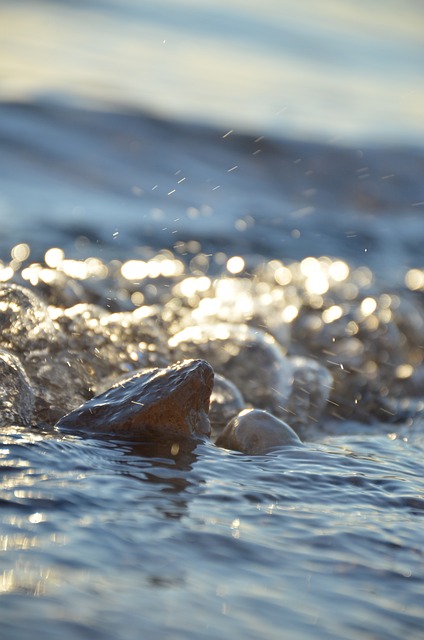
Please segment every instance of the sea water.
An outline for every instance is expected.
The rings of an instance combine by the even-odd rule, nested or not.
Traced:
[[[422,637],[424,585],[422,516],[424,512],[422,389],[423,310],[424,102],[422,77],[424,12],[421,2],[280,2],[94,1],[88,2],[3,2],[1,7],[0,202],[0,277],[4,283],[19,282],[68,306],[87,300],[108,312],[123,312],[149,305],[186,305],[199,324],[217,313],[224,320],[254,321],[253,305],[262,305],[264,321],[289,351],[312,353],[335,374],[360,353],[367,381],[386,375],[392,383],[379,397],[391,401],[366,412],[345,411],[309,428],[305,445],[254,457],[203,444],[172,454],[142,443],[58,434],[48,424],[34,429],[12,424],[1,429],[0,582],[1,638],[177,639],[250,638],[394,639]],[[354,336],[357,352],[324,353],[350,312],[358,328]],[[354,404],[356,389],[346,384],[345,408]],[[55,271],[65,277],[66,287],[54,293]],[[384,327],[400,330],[384,342]],[[295,314],[305,310],[306,325]]]

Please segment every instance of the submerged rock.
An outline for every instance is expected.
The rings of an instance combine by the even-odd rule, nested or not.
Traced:
[[[12,354],[0,349],[0,426],[8,426],[13,425],[30,426],[34,407],[34,397],[30,382],[18,358]]]
[[[265,411],[254,409],[241,411],[233,420],[231,420],[216,441],[216,445],[222,447],[229,449],[252,455],[261,455],[276,447],[301,445],[302,443],[299,437],[287,424]]]
[[[59,420],[56,425],[59,429],[74,430],[86,430],[98,433],[118,434],[151,440],[160,440],[186,438],[194,439],[210,435],[210,424],[208,416],[210,395],[212,391],[214,374],[212,367],[205,360],[186,360],[162,369],[158,368],[136,374],[126,380],[119,382],[103,393],[96,396]]]

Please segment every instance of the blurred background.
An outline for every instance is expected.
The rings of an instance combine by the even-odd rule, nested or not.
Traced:
[[[34,251],[56,245],[74,251],[76,238],[83,237],[100,246],[129,252],[133,246],[148,245],[173,249],[179,242],[195,238],[212,253],[221,250],[259,253],[266,257],[297,258],[324,254],[356,260],[383,269],[416,262],[421,253],[418,238],[422,237],[424,118],[424,4],[419,0],[305,0],[299,4],[283,0],[156,0],[152,3],[139,0],[2,0],[0,27],[0,249],[6,257],[15,242],[30,242]]]
[[[150,2],[139,0],[2,0],[1,5],[1,44],[0,67],[2,100],[25,100],[48,96],[63,100],[113,109],[144,109],[167,118],[178,118],[262,134],[269,134],[347,143],[371,140],[381,142],[396,141],[413,143],[424,140],[424,4],[419,0],[304,0],[301,4],[285,0],[157,0]]]

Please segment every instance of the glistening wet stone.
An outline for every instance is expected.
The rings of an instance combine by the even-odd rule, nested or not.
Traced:
[[[301,446],[302,442],[298,436],[288,425],[271,414],[262,410],[252,409],[250,410],[244,410],[231,420],[216,441],[216,445],[222,447],[251,455],[259,455],[264,454],[276,447],[289,446]]]
[[[41,299],[28,288],[13,284],[1,284],[0,289],[0,345],[17,353],[25,352],[29,349],[50,347],[52,343],[61,342],[61,336],[49,315],[47,307]]]
[[[136,374],[124,381],[118,383],[103,393],[93,398],[58,421],[55,427],[66,430],[81,430],[106,434],[115,434],[148,440],[198,439],[210,435],[210,424],[208,416],[210,395],[212,391],[214,374],[212,367],[205,360],[186,360],[162,369],[158,368]]]

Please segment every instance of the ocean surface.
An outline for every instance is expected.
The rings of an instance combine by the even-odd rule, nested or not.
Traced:
[[[56,310],[80,303],[97,305],[106,314],[154,308],[173,335],[187,323],[239,322],[266,329],[289,355],[311,356],[330,370],[336,383],[331,407],[314,423],[302,425],[304,444],[253,457],[204,443],[181,449],[177,455],[145,443],[58,433],[52,425],[7,424],[0,428],[0,632],[1,640],[47,640],[218,639],[419,640],[424,634],[424,261],[424,4],[418,0],[309,0],[296,4],[283,0],[234,0],[78,1],[4,0],[0,2],[0,283],[30,286]],[[18,355],[25,369],[39,347],[31,333]],[[62,375],[46,357],[46,387]],[[21,309],[16,309],[16,336],[21,330]],[[114,348],[128,348],[123,337],[115,338]]]

